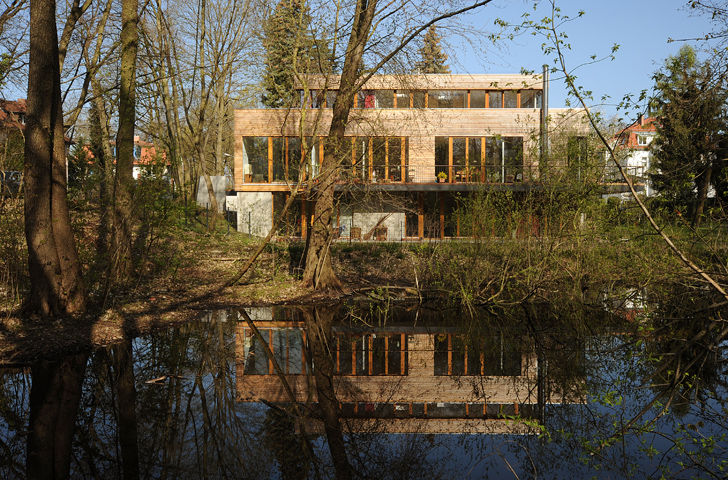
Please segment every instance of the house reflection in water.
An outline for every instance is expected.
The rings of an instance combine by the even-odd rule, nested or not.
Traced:
[[[343,323],[334,326],[332,338],[328,339],[335,373],[334,384],[336,397],[341,407],[341,418],[351,432],[410,433],[537,433],[539,388],[546,404],[562,403],[562,396],[539,386],[538,360],[532,342],[525,338],[509,339],[498,333],[473,340],[460,335],[456,328],[421,324],[407,326],[388,322],[387,326],[362,329]],[[307,347],[307,332],[304,322],[291,310],[259,308],[247,311],[272,353],[297,403],[316,402],[317,395]],[[236,370],[237,400],[242,402],[291,403],[290,396],[260,340],[241,316],[236,331]]]

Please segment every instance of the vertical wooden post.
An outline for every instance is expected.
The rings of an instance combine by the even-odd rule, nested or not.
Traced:
[[[442,240],[445,236],[445,226],[444,203],[444,198],[445,192],[438,192],[439,204],[439,209],[440,213],[439,217],[440,229],[440,237]]]
[[[447,341],[448,363],[448,375],[452,375],[452,334],[447,334]]]
[[[465,182],[468,183],[470,182],[469,161],[469,143],[472,139],[468,137],[466,137],[465,142],[465,164],[466,162],[465,169]]]
[[[368,375],[372,375],[373,373],[373,336],[371,333],[368,337],[368,371]]]
[[[471,108],[471,92],[469,89],[467,92],[466,108]]]
[[[272,183],[273,181],[273,137],[268,137],[268,183]]]
[[[419,192],[418,195],[418,235],[420,239],[424,239],[424,192]]]
[[[485,108],[490,108],[489,103],[489,94],[490,92],[486,90],[485,93]]]
[[[385,174],[384,178],[386,182],[389,180],[389,137],[385,137]]]
[[[389,336],[384,336],[385,342],[385,375],[389,374],[388,364],[389,365],[388,357],[389,353]]]
[[[370,182],[372,181],[373,165],[373,137],[368,137],[368,181]]]
[[[406,346],[407,338],[405,334],[401,334],[400,341],[400,374],[405,376],[405,358]],[[411,403],[410,408],[411,410]]]
[[[520,89],[517,93],[517,108],[521,108],[521,92]]]
[[[448,177],[449,183],[453,183],[453,137],[448,137]]]
[[[405,136],[400,138],[401,146],[401,151],[400,155],[401,165],[401,182],[404,183],[406,182],[406,173],[407,175],[406,168],[406,140]]]
[[[305,199],[301,199],[301,232],[302,238],[306,239],[307,233],[307,226],[308,228],[307,221],[307,207]]]
[[[273,349],[273,329],[269,329],[268,334],[269,332],[268,339],[268,346],[271,352],[275,355],[275,353]],[[268,374],[273,374],[275,370],[274,369],[273,362],[271,358],[268,358]]]
[[[485,182],[486,172],[486,148],[487,146],[486,141],[486,137],[481,137],[481,182]]]

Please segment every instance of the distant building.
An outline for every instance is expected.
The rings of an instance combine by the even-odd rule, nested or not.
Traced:
[[[647,173],[651,167],[652,161],[652,153],[650,149],[650,145],[654,139],[657,133],[655,117],[644,117],[640,115],[637,121],[625,128],[614,139],[615,153],[619,152],[618,157],[623,166],[627,168],[629,174],[639,178],[644,179],[644,189],[645,195],[649,196],[653,193],[647,177]]]

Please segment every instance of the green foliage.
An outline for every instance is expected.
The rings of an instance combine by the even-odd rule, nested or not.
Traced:
[[[263,45],[265,52],[265,70],[263,76],[263,87],[265,91],[262,101],[266,107],[275,108],[295,106],[296,98],[294,84],[297,75],[309,73],[330,73],[333,63],[327,42],[314,38],[311,28],[311,17],[307,2],[299,0],[280,0],[273,13],[265,21],[263,27],[264,32]]]
[[[651,107],[657,114],[657,136],[651,147],[655,157],[650,177],[654,188],[673,209],[684,213],[689,212],[695,219],[697,202],[705,199],[708,184],[716,185],[722,196],[725,192],[725,158],[727,153],[726,136],[728,125],[725,109],[725,102],[728,97],[723,79],[717,76],[709,63],[699,63],[692,48],[684,45],[676,56],[668,58],[665,67],[654,75],[656,93],[651,102]]]
[[[448,55],[442,51],[441,42],[442,37],[437,33],[435,25],[431,25],[424,36],[422,45],[419,50],[420,60],[415,65],[415,70],[420,73],[431,74],[445,74],[450,73],[450,67],[447,65]]]

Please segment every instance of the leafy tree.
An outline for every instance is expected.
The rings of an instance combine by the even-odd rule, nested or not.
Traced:
[[[419,51],[421,59],[416,64],[416,70],[421,73],[444,74],[450,73],[450,68],[446,63],[449,56],[442,51],[441,42],[442,37],[437,33],[435,25],[432,25],[427,31],[423,38],[423,43]]]
[[[720,155],[721,143],[725,140],[728,119],[725,110],[726,94],[724,78],[713,70],[711,64],[697,62],[694,49],[684,45],[676,56],[668,58],[665,67],[654,75],[655,85],[655,95],[651,102],[651,107],[657,114],[657,136],[651,147],[656,159],[653,164],[654,171],[650,175],[655,190],[675,209],[688,210],[694,226],[700,223],[709,188],[718,181],[724,155]]]
[[[295,96],[294,81],[296,73],[328,73],[332,64],[328,44],[323,41],[315,39],[311,31],[311,18],[307,2],[300,0],[280,0],[273,13],[263,24],[264,35],[263,44],[265,51],[265,71],[263,77],[263,86],[265,90],[262,101],[265,106],[271,108],[291,106]]]

